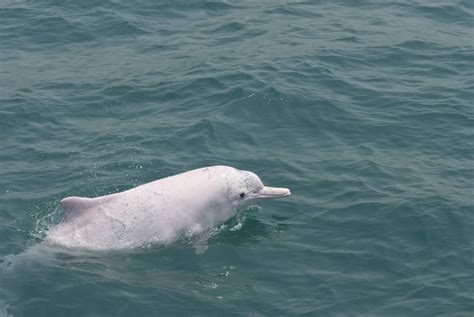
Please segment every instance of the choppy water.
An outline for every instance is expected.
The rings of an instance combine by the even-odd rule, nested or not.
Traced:
[[[474,120],[473,1],[313,1],[303,2],[265,1],[28,1],[0,0],[0,259],[23,258],[22,266],[0,272],[0,315],[27,316],[118,316],[214,315],[269,316],[473,316],[474,310],[473,124]],[[204,254],[196,254],[189,240],[166,247],[110,254],[36,253],[46,229],[61,218],[58,201],[69,195],[95,196],[114,192],[190,169],[222,163],[256,172],[269,185],[290,187],[294,195],[285,200],[265,202],[219,228]]]

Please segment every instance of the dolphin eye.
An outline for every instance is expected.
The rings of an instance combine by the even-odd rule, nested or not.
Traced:
[[[243,192],[242,192],[238,195],[242,198],[245,197],[245,193]]]

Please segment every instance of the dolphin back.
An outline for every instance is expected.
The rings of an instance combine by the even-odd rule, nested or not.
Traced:
[[[93,198],[70,196],[72,197],[67,197],[61,200],[60,203],[63,208],[65,212],[64,216],[65,220],[69,220],[71,217],[76,216],[82,212],[89,209],[93,208],[102,204],[109,201],[111,199],[104,199],[108,196],[104,196]]]

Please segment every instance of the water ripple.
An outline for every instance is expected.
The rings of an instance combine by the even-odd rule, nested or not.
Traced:
[[[1,270],[12,257],[24,265],[0,275],[0,315],[64,315],[76,310],[88,315],[155,315],[178,314],[215,315],[380,315],[399,316],[420,315],[472,316],[472,273],[472,165],[473,87],[471,42],[473,5],[469,0],[450,3],[351,1],[256,2],[252,1],[131,1],[38,1],[7,0],[0,3],[0,246]],[[66,250],[36,253],[46,230],[63,216],[57,201],[69,195],[94,196],[112,193],[194,168],[221,163],[256,172],[266,184],[292,188],[290,199],[261,203],[204,236],[208,249],[202,254],[196,254],[193,239],[185,239],[167,248],[150,248],[117,254],[79,254]]]

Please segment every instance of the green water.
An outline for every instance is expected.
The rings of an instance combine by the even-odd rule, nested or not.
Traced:
[[[0,263],[0,316],[293,316],[472,316],[474,312],[474,247],[473,132],[474,120],[473,1],[214,1],[30,1],[0,0]],[[49,228],[60,220],[59,200],[68,196],[100,196],[192,169],[220,163],[256,172],[268,185],[291,188],[292,196],[285,200],[265,201],[226,223],[208,242],[208,251],[197,255],[190,240],[166,246],[112,253],[36,252]]]

